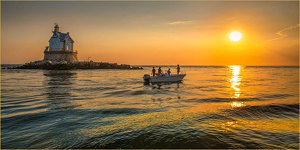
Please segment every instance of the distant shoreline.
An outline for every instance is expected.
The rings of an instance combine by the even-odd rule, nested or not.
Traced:
[[[265,68],[267,67],[272,68],[299,68],[299,66],[281,66],[271,65],[269,66],[265,65],[267,66],[260,65],[256,66],[252,65],[246,66],[248,65],[236,65],[236,66],[252,67]],[[180,65],[182,67],[220,67],[235,66],[235,65]],[[132,65],[130,66],[137,67],[176,67],[176,65]],[[1,64],[1,67],[10,66],[21,66],[25,64]]]
[[[101,63],[93,62],[88,62],[68,63],[54,63],[44,62],[40,63],[32,62],[31,63],[21,64],[1,64],[1,69],[32,69],[51,70],[67,70],[86,69],[117,69],[132,70],[143,69],[142,67],[132,66],[124,64],[119,65],[116,63],[105,63],[99,62]]]

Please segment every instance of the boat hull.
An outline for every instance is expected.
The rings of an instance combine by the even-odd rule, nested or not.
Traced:
[[[176,74],[172,75],[164,74],[163,75],[157,76],[151,76],[153,77],[148,76],[144,76],[144,78],[145,82],[156,83],[171,82],[179,82],[183,80],[183,78],[187,75],[185,74]]]

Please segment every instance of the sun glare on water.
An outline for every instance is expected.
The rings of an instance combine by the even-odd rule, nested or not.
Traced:
[[[237,42],[241,40],[242,36],[242,34],[238,31],[234,31],[230,33],[229,37],[232,41]]]

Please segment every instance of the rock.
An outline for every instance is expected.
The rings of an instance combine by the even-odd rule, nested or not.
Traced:
[[[109,63],[95,62],[84,62],[66,63],[52,63],[50,62],[40,63],[30,62],[32,63],[27,63],[21,66],[13,67],[8,69],[36,69],[55,70],[62,70],[81,69],[144,69],[141,67],[131,67],[133,66],[123,64],[119,65],[115,63],[113,64]]]

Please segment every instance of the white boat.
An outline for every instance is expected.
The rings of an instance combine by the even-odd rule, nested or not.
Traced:
[[[162,74],[155,76],[150,76],[149,74],[145,74],[144,77],[143,76],[145,82],[150,83],[155,83],[170,82],[179,82],[183,80],[183,78],[187,75],[185,74],[175,74],[171,75],[173,74],[170,75],[166,74]]]

